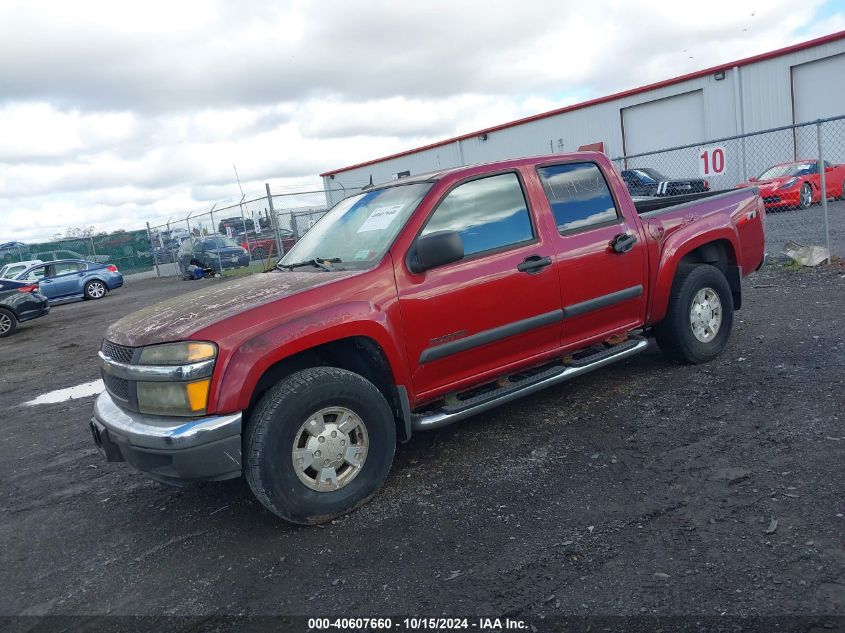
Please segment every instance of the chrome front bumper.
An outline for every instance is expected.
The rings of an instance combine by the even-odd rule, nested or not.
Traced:
[[[184,418],[149,415],[127,411],[117,406],[109,394],[105,391],[96,400],[90,426],[95,442],[108,461],[126,461],[156,479],[170,483],[188,480],[217,480],[233,478],[241,475],[241,437],[242,413],[196,418]]]

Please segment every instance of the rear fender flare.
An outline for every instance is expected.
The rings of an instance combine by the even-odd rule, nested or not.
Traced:
[[[653,290],[646,322],[652,324],[661,321],[667,313],[669,298],[678,267],[685,255],[708,243],[723,240],[729,244],[728,265],[735,265],[737,261],[738,243],[738,237],[734,227],[723,227],[705,232],[696,234],[697,228],[695,224],[691,224],[688,230],[682,229],[670,235],[664,245]]]

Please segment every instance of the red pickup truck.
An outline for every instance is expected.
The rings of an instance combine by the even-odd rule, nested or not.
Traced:
[[[755,189],[694,195],[691,200],[656,199],[634,204],[617,171],[602,153],[580,152],[462,167],[403,179],[343,199],[297,243],[272,272],[214,285],[142,310],[109,327],[99,355],[106,391],[97,399],[91,424],[94,440],[109,461],[126,461],[157,480],[173,483],[194,479],[219,480],[244,475],[257,498],[272,512],[295,523],[319,523],[355,508],[372,498],[389,473],[397,441],[407,441],[413,432],[437,428],[644,351],[651,335],[671,360],[691,364],[711,360],[725,348],[741,298],[741,277],[761,267],[764,257],[763,203]]]

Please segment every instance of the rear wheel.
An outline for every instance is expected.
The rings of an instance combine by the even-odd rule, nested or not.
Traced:
[[[98,280],[91,280],[84,285],[84,295],[86,299],[93,300],[99,299],[106,295],[107,289],[104,283]]]
[[[298,372],[283,379],[262,397],[249,419],[244,434],[244,470],[248,484],[259,501],[273,513],[291,522],[306,524],[319,524],[355,509],[367,502],[379,489],[386,478],[391,466],[396,444],[396,429],[391,409],[381,392],[371,383],[357,374],[333,367],[315,367]]]
[[[267,254],[266,250],[262,247],[256,247],[253,252],[253,259],[258,260],[263,260],[266,258]]]
[[[713,360],[726,346],[732,328],[733,316],[733,300],[729,285],[723,274],[716,268],[710,265],[699,265],[678,271],[673,285],[666,317],[655,328],[656,339],[661,350],[669,359],[686,364],[696,364]]]
[[[800,189],[799,198],[799,202],[798,209],[806,209],[811,205],[812,201],[812,189],[809,183],[804,183]]]
[[[15,316],[11,311],[4,308],[0,308],[0,338],[11,335],[16,329],[17,325],[17,320]]]

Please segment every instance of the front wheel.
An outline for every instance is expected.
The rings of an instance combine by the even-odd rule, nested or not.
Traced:
[[[107,289],[104,283],[98,280],[93,280],[86,283],[83,290],[84,292],[84,297],[89,300],[94,300],[102,298],[107,293]]]
[[[262,247],[256,247],[253,252],[253,260],[263,261],[267,256],[266,250]]]
[[[725,276],[716,268],[710,265],[699,265],[678,271],[673,285],[666,317],[655,328],[656,339],[663,354],[672,360],[686,364],[696,364],[709,361],[719,355],[726,345],[731,332],[734,312],[731,290]]]
[[[243,440],[244,471],[249,486],[260,502],[273,513],[291,522],[305,524],[319,524],[353,510],[367,502],[381,487],[391,468],[396,442],[396,427],[390,407],[381,392],[371,383],[358,374],[332,367],[316,367],[300,371],[283,379],[263,396],[247,422]]]
[[[805,209],[809,207],[812,203],[812,189],[809,183],[804,183],[800,189],[799,198],[799,202],[798,209]]]

